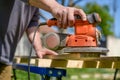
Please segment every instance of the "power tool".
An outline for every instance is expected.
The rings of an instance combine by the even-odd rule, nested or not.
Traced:
[[[58,51],[60,53],[78,53],[85,54],[85,52],[88,56],[89,54],[91,55],[96,55],[96,52],[99,57],[101,53],[102,54],[106,54],[109,50],[107,48],[99,47],[98,48],[99,44],[100,32],[97,30],[96,25],[97,24],[101,22],[101,19],[98,13],[91,13],[93,14],[88,14],[87,16],[87,20],[85,21],[82,20],[80,16],[76,15],[75,16],[74,30],[74,34],[57,33],[51,32],[52,33],[47,33],[42,39],[44,46],[47,48]],[[49,26],[57,26],[57,19],[53,18],[49,20],[48,19],[47,24]]]

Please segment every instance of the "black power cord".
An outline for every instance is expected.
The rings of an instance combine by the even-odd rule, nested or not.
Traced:
[[[13,68],[12,71],[13,69],[13,76],[14,80],[17,80],[16,73],[16,69]]]
[[[37,27],[34,33],[32,43],[31,44],[30,53],[28,57],[28,80],[32,80],[30,78],[30,63],[32,52],[33,48],[32,50],[33,47],[35,36],[38,29],[38,27]]]
[[[33,48],[32,50],[33,47],[35,36],[38,29],[40,25],[39,25],[34,32],[34,33],[31,45],[29,57],[28,55],[28,80],[32,80],[30,78],[30,63],[32,52]],[[13,70],[14,78],[14,80],[17,80],[16,76],[16,72],[14,68]]]
[[[46,22],[42,22],[44,23],[40,23],[34,32],[34,33],[31,45],[29,57],[28,55],[28,80],[32,80],[30,78],[30,62],[32,53],[34,41],[36,33],[39,27],[39,26],[44,25],[46,25]]]
[[[117,74],[119,70],[120,69],[115,69],[114,78],[113,80],[117,80]]]

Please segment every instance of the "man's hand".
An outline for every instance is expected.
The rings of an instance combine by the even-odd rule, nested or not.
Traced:
[[[51,13],[52,13],[52,14],[56,19],[57,17],[58,22],[58,26],[64,28],[68,27],[69,26],[73,26],[75,21],[74,16],[75,14],[79,15],[82,19],[82,20],[86,20],[86,15],[82,9],[78,9],[73,7],[65,7],[60,4],[55,0],[48,0],[50,1],[46,0],[29,0],[29,3],[33,6],[35,6],[45,10]]]
[[[42,48],[42,49],[36,51],[36,55],[40,58],[43,58],[44,55],[57,55],[59,54],[55,52],[46,48]]]
[[[82,9],[78,9],[73,7],[69,7],[59,6],[61,7],[56,8],[58,7],[52,9],[52,13],[55,18],[57,18],[58,22],[57,22],[59,27],[65,28],[69,26],[73,26],[75,21],[74,15],[79,15],[84,22],[86,19],[86,15]]]
[[[37,31],[35,36],[34,43],[33,45],[37,56],[40,58],[43,58],[44,55],[57,55],[57,53],[53,51],[46,48],[43,48],[42,45],[40,37],[40,33],[41,32]],[[35,30],[36,30],[36,27],[30,27],[32,28],[28,28],[27,31],[27,35],[30,41],[32,42]],[[45,28],[46,28],[46,27],[45,26]]]

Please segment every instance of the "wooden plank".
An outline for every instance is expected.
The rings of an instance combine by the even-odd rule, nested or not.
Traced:
[[[39,59],[40,63],[38,66],[41,67],[55,67],[70,68],[109,68],[113,69],[118,68],[120,69],[120,62],[112,61],[113,62],[109,61],[105,60],[107,61],[91,61],[77,60],[58,60],[45,59],[43,60],[47,62],[43,62],[42,58],[40,61]],[[43,66],[44,63],[48,63],[46,64]],[[47,61],[48,60],[50,61],[50,63]]]
[[[31,64],[33,64],[39,67],[54,67],[69,68],[109,68],[113,69],[114,68],[119,68],[120,70],[120,57],[107,57],[93,58],[86,58],[72,59],[74,60],[70,59],[66,59],[61,57],[59,57],[58,56],[56,57],[60,59],[46,59],[32,58],[31,60]],[[17,60],[20,60],[15,62],[19,63],[27,63],[27,59],[24,58],[26,57]]]
[[[77,60],[78,58],[78,60],[82,58],[82,59],[85,58],[90,58],[94,57],[95,58],[99,58],[100,56],[100,54],[96,53],[72,53],[68,54],[70,53],[64,53],[66,54],[53,55],[47,55],[43,57],[46,59],[60,59],[73,60]]]
[[[120,61],[115,61],[117,62],[113,62],[113,68],[119,68],[120,70]]]
[[[43,58],[45,59],[40,59],[36,57],[32,57],[31,61],[30,62],[30,63],[40,67],[55,67],[70,68],[113,68],[111,69],[116,68],[120,68],[120,57],[99,57],[95,56],[97,57],[89,56],[81,56],[81,54],[77,53],[72,53],[70,54],[65,54],[55,55],[57,56],[53,55],[48,55]],[[20,58],[22,57],[16,57],[16,63],[26,63],[28,62],[28,58],[24,56],[25,57]]]
[[[112,68],[113,64],[111,64],[115,61],[103,60],[101,60],[98,66],[98,68]]]
[[[19,57],[16,57],[14,60],[15,63],[28,63],[28,58],[24,57],[23,58]],[[36,63],[36,59],[38,58],[34,59],[36,58],[32,58],[30,61],[31,64],[35,65]]]

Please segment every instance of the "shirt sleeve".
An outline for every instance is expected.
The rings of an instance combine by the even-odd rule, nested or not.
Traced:
[[[28,28],[35,26],[38,26],[39,25],[39,21],[40,17],[38,16],[40,16],[39,11],[39,9],[37,8],[31,20],[29,26],[28,24]]]

